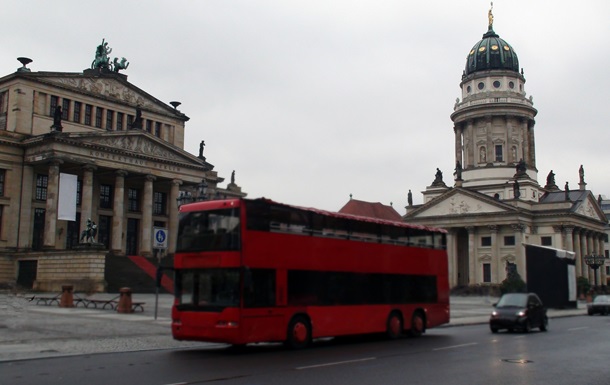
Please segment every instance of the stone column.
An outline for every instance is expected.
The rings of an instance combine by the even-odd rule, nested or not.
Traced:
[[[599,269],[599,284],[602,285],[606,285],[606,267],[605,262]],[[604,250],[604,234],[600,234],[597,238],[599,254],[601,255],[605,255]]]
[[[574,227],[572,226],[564,226],[565,238],[565,245],[564,243],[565,250],[572,251],[574,251],[573,239],[573,235]]]
[[[112,230],[112,241],[111,250],[113,254],[120,255],[124,255],[125,246],[123,229],[124,227],[124,218],[125,212],[124,208],[125,182],[125,177],[128,173],[122,170],[116,171],[114,192]]]
[[[178,214],[177,199],[179,195],[179,187],[182,183],[182,181],[177,179],[173,179],[171,183],[170,196],[169,195],[168,206],[169,219],[168,228],[168,255],[173,255],[176,250],[177,239],[178,225]]]
[[[453,235],[452,230],[448,229],[448,232],[446,236],[447,257],[448,271],[448,279],[450,288],[454,287],[456,284],[454,280],[454,275],[455,267],[453,259],[454,251],[454,246],[455,240]]]
[[[582,274],[582,258],[580,237],[580,230],[576,230],[578,231],[573,232],[574,245],[575,257],[575,271],[576,277],[580,277]]]
[[[152,231],[153,223],[152,219],[153,201],[153,183],[156,179],[156,177],[152,175],[146,175],[144,185],[142,204],[142,222],[140,246],[140,254],[146,258],[152,257]]]
[[[463,168],[464,164],[462,156],[462,129],[461,125],[455,125],[454,127],[455,139],[455,157],[456,161],[459,161]]]
[[[511,226],[514,231],[515,241],[515,262],[517,265],[517,270],[523,280],[526,281],[526,263],[523,243],[522,236],[524,229],[524,225],[519,223]]]
[[[500,255],[499,254],[499,245],[498,236],[499,226],[495,225],[491,225],[489,226],[491,233],[492,252],[491,259],[491,283],[500,283],[499,276],[500,278],[500,269],[504,269],[499,262]]]
[[[32,246],[33,234],[33,225],[32,221],[34,216],[34,210],[31,205],[34,189],[35,174],[32,166],[24,165],[22,178],[23,184],[21,191],[21,196],[17,195],[17,199],[19,199],[19,223],[17,242],[18,248],[23,249],[29,248]],[[28,204],[24,204],[21,202],[28,202]]]
[[[468,241],[469,258],[468,261],[469,266],[468,267],[468,284],[470,285],[475,283],[476,279],[476,275],[477,251],[477,246],[475,238],[476,227],[470,226],[466,228],[469,236]]]
[[[595,252],[593,239],[592,232],[588,231],[590,232],[587,232],[587,253],[584,255],[589,255]],[[596,283],[595,282],[595,278],[593,272],[593,270],[587,266],[587,270],[589,282],[592,284]]]
[[[585,262],[584,261],[584,257],[586,256],[587,252],[587,243],[586,232],[583,228],[580,235],[581,239],[581,269],[582,275],[583,277],[588,278],[588,268]]]
[[[60,160],[55,160],[50,163],[49,169],[46,204],[44,238],[43,247],[48,248],[55,248],[57,236],[56,231],[57,225],[59,185],[59,166],[64,162]]]
[[[82,191],[81,208],[80,233],[82,233],[86,228],[87,219],[92,219],[93,195],[93,173],[97,168],[93,165],[85,165],[83,168],[83,182]]]

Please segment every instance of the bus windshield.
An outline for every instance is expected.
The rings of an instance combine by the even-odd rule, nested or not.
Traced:
[[[238,307],[240,303],[240,269],[236,268],[214,268],[216,269],[194,270],[185,270],[177,273],[176,278],[177,291],[176,296],[179,299],[178,310],[220,311],[227,307]]]
[[[232,251],[239,250],[240,246],[240,221],[238,208],[230,208],[217,210],[190,212],[180,213],[176,252],[182,252],[215,251]]]

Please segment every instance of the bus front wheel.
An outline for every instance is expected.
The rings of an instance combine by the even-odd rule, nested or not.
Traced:
[[[424,317],[421,312],[422,311],[416,311],[413,315],[411,321],[411,327],[409,332],[410,336],[414,337],[418,337],[422,335],[424,333],[425,329],[425,322]]]
[[[402,335],[403,329],[403,325],[402,318],[398,312],[394,311],[388,316],[387,325],[387,329],[386,333],[389,339],[397,339]]]
[[[289,324],[287,332],[287,338],[285,343],[289,348],[294,349],[300,349],[304,348],[308,346],[311,340],[312,331],[311,330],[311,325],[308,319],[305,316],[299,315],[294,317],[293,317]]]

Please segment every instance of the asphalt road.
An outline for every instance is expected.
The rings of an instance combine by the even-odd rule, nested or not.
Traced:
[[[219,383],[224,384],[356,384],[491,384],[504,385],[535,384],[572,385],[576,384],[603,385],[610,383],[610,368],[608,364],[610,349],[610,317],[575,316],[550,320],[550,331],[546,332],[492,334],[486,324],[434,329],[422,337],[387,341],[377,336],[338,341],[318,341],[312,348],[300,351],[287,351],[280,345],[271,344],[252,346],[242,350],[213,346],[194,348],[86,355],[4,362],[0,363],[0,384],[64,384],[141,384],[162,385]]]

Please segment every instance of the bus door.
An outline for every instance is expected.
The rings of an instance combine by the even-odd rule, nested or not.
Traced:
[[[277,341],[284,340],[286,336],[285,323],[284,317],[285,311],[285,307],[278,303],[276,292],[278,286],[277,271],[273,269],[256,269],[244,268],[243,301],[241,324],[245,339],[249,341]],[[282,288],[285,292],[285,283]]]

